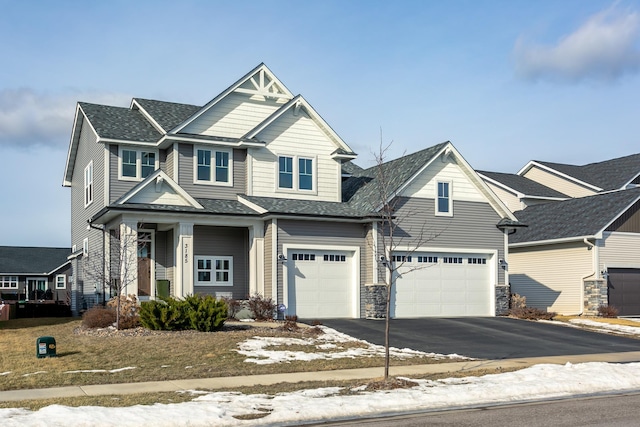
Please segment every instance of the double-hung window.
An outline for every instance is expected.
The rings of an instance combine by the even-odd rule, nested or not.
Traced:
[[[278,188],[284,190],[293,190],[312,191],[315,189],[314,166],[314,159],[305,157],[280,155],[278,158]]]
[[[84,171],[84,203],[85,207],[92,203],[93,199],[93,161],[90,161],[86,167]]]
[[[60,275],[56,275],[56,283],[55,288],[58,289],[65,289],[66,287],[66,275],[62,274],[58,274]]]
[[[437,196],[435,201],[436,205],[435,208],[436,215],[445,216],[452,216],[453,214],[452,210],[451,183],[443,181],[437,181]]]
[[[195,256],[195,276],[194,284],[198,286],[233,286],[233,257],[225,256]]]
[[[158,157],[156,151],[139,150],[126,147],[126,148],[120,147],[120,155],[119,178],[123,180],[139,181],[147,177],[158,168]]]
[[[196,147],[194,150],[194,181],[201,184],[232,185],[232,158],[230,150]]]

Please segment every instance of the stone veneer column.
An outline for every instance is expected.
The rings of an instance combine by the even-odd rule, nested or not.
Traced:
[[[608,305],[608,296],[607,281],[604,279],[589,279],[584,281],[584,309],[583,314],[588,315],[597,315],[600,305]]]

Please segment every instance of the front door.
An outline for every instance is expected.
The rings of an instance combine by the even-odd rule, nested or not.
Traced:
[[[151,275],[152,257],[151,253],[152,241],[152,235],[148,232],[139,232],[138,237],[138,297],[149,297],[151,294]]]

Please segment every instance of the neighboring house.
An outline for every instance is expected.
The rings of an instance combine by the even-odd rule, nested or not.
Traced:
[[[286,312],[304,318],[379,316],[380,241],[378,180],[374,168],[363,170],[350,162],[357,156],[300,94],[294,96],[263,63],[204,105],[198,106],[134,98],[129,108],[78,103],[63,181],[71,190],[71,205],[73,257],[72,308],[76,313],[111,296],[90,270],[109,269],[113,263],[113,242],[117,241],[130,268],[120,272],[120,284],[126,283],[125,293],[137,295],[143,301],[161,294],[160,280],[169,282],[169,294],[178,297],[199,293],[245,300],[249,295],[260,294],[288,307]],[[508,294],[506,264],[507,233],[518,221],[460,155],[450,142],[446,142],[389,162],[384,166],[389,173],[389,194],[399,199],[398,217],[410,217],[402,226],[403,240],[396,253],[410,264],[421,269],[400,276],[393,299],[393,317],[494,315],[507,309]],[[431,234],[428,241],[419,238],[426,226]],[[136,245],[124,245],[126,236],[136,239]]]
[[[581,197],[604,192],[632,188],[640,185],[640,153],[628,156],[580,166],[538,161],[531,161],[520,170],[517,174],[572,197]]]
[[[546,186],[526,177],[515,174],[491,172],[485,171],[477,171],[491,189],[513,212],[519,211],[529,206],[556,201],[567,200],[569,196]]]
[[[71,252],[69,248],[27,247],[0,246],[0,285],[1,301],[30,301],[47,300],[68,303],[70,295],[69,278],[71,271],[71,262],[67,259]]]
[[[619,309],[621,315],[640,315],[640,187],[626,190],[612,192],[530,207],[516,213],[519,220],[527,224],[528,228],[520,230],[509,238],[510,278],[512,292],[526,296],[528,305],[567,315],[596,314],[599,305],[612,305]]]

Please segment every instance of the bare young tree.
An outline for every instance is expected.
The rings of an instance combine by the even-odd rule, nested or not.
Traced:
[[[374,171],[375,191],[372,195],[371,205],[378,216],[377,247],[373,248],[383,272],[381,282],[385,285],[386,293],[385,322],[385,357],[384,378],[386,382],[389,378],[390,348],[391,298],[401,271],[403,275],[428,267],[407,264],[411,259],[411,255],[427,242],[434,239],[441,233],[430,230],[426,221],[414,221],[417,217],[427,218],[426,212],[419,212],[403,205],[404,199],[398,192],[398,186],[403,183],[397,181],[398,172],[396,168],[400,165],[386,161],[387,154],[392,144],[383,145],[381,136],[381,142],[378,152],[374,154],[375,162]],[[408,219],[413,219],[410,226]]]
[[[120,330],[122,308],[121,299],[127,296],[129,287],[137,280],[138,272],[138,249],[140,245],[136,231],[124,227],[124,230],[120,229],[103,230],[103,248],[101,253],[91,254],[84,266],[85,277],[96,284],[96,289],[102,288],[103,296],[103,301],[106,300],[106,290],[109,290],[110,296],[115,297],[116,313],[116,328]],[[90,226],[97,229],[98,227]]]

